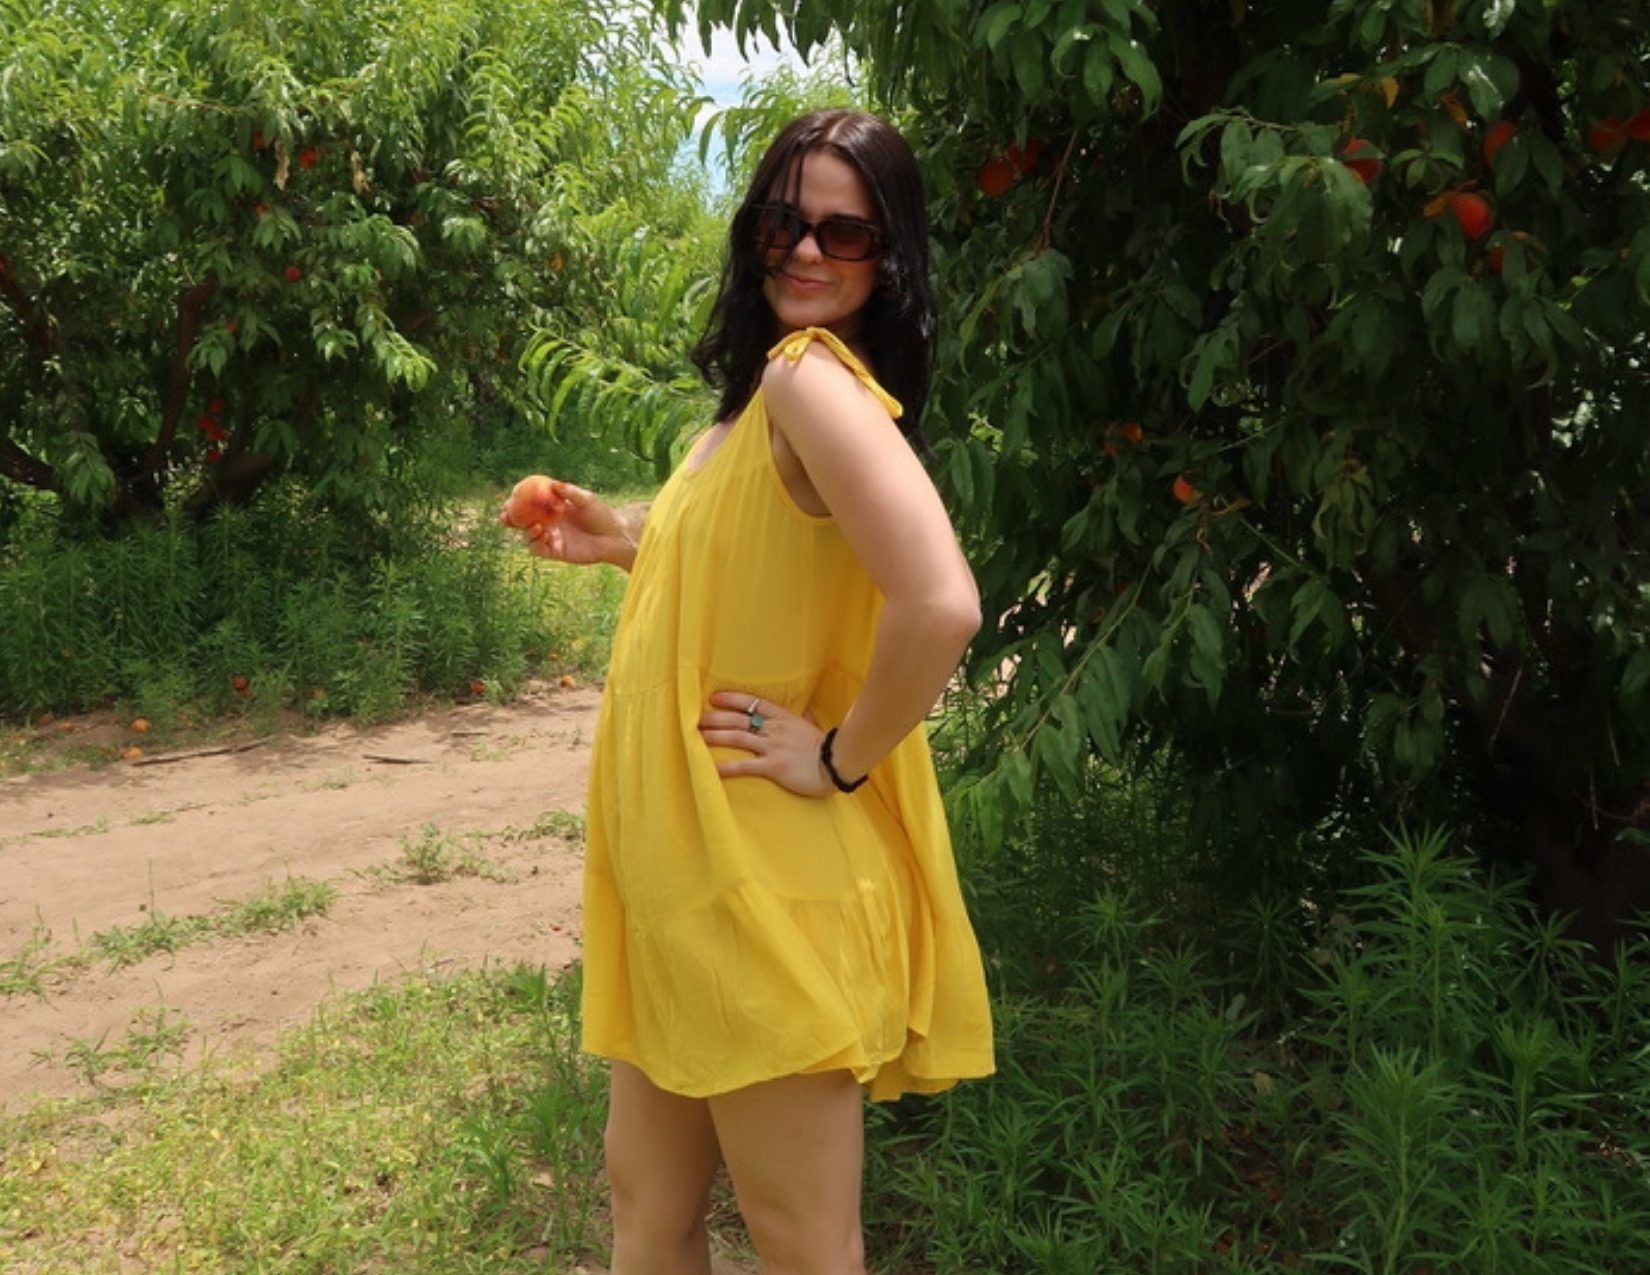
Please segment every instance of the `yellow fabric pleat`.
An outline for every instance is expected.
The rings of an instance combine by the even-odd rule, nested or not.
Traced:
[[[761,776],[721,778],[715,763],[749,754],[704,743],[696,724],[715,690],[747,691],[827,726],[840,722],[866,677],[882,598],[832,517],[808,514],[793,502],[773,459],[768,418],[759,390],[715,451],[693,473],[679,466],[653,502],[622,608],[596,731],[588,791],[583,912],[583,1049],[635,1064],[664,1090],[703,1097],[789,1074],[848,1068],[876,1101],[940,1089],[993,1071],[992,1031],[980,953],[963,905],[925,727],[914,728],[855,793],[804,798]],[[786,336],[769,356],[795,359],[821,339],[896,418],[902,407],[832,333],[809,327]]]

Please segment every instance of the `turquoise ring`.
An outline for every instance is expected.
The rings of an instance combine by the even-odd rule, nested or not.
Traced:
[[[759,698],[752,701],[751,705],[747,708],[746,713],[748,720],[748,728],[752,734],[759,734],[766,719],[756,710],[760,702]]]

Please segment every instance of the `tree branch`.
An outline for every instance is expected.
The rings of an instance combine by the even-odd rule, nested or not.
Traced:
[[[56,472],[49,466],[24,450],[8,438],[0,437],[0,474],[19,482],[44,490],[56,490]]]
[[[175,436],[178,420],[183,410],[190,386],[188,359],[199,333],[201,312],[219,287],[216,275],[210,275],[202,282],[184,291],[179,297],[177,336],[165,401],[162,425],[155,440],[142,456],[132,479],[133,486],[151,484]]]

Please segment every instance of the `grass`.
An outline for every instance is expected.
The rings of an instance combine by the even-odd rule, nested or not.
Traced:
[[[475,877],[496,882],[504,882],[514,879],[509,870],[478,852],[474,843],[485,839],[486,834],[470,833],[461,838],[444,832],[435,824],[426,822],[419,835],[401,837],[402,856],[395,862],[375,870],[374,875],[388,883],[407,882],[422,885],[434,884],[460,877]]]
[[[575,1051],[577,969],[552,982],[539,968],[475,971],[444,980],[420,978],[326,1001],[311,1023],[282,1037],[274,1064],[259,1069],[243,1059],[215,1059],[173,1077],[151,1064],[176,1050],[182,1025],[163,1018],[143,1024],[114,1051],[87,1049],[85,1065],[104,1073],[128,1065],[137,1078],[118,1089],[0,1120],[0,1268],[97,1275],[147,1264],[148,1269],[226,1271],[544,1272],[601,1249],[605,1227],[599,1158],[605,1107],[605,1068]]]
[[[30,773],[66,764],[107,764],[135,739],[150,753],[188,735],[240,729],[266,734],[298,722],[344,717],[371,723],[474,697],[474,684],[495,700],[508,699],[529,678],[593,680],[604,671],[626,577],[616,569],[574,567],[533,558],[493,520],[499,497],[475,496],[396,540],[389,556],[365,556],[355,538],[290,492],[277,490],[247,510],[228,510],[201,529],[175,518],[105,544],[85,544],[45,521],[18,529],[0,549],[0,702],[0,774]],[[45,711],[104,713],[123,733],[120,743],[69,743],[68,723],[33,726]],[[127,729],[140,716],[151,724],[141,737]]]
[[[505,842],[513,842],[555,837],[571,845],[583,846],[585,836],[585,819],[581,813],[556,808],[537,817],[532,824],[524,828],[510,825],[495,835]]]
[[[51,989],[99,964],[111,972],[140,962],[160,952],[171,952],[213,939],[290,930],[310,916],[324,915],[337,899],[337,888],[333,883],[291,876],[281,883],[268,882],[255,894],[210,914],[166,915],[150,903],[138,905],[144,919],[132,925],[118,925],[95,933],[78,951],[58,951],[50,930],[38,921],[17,955],[0,963],[0,998],[22,995],[46,996]]]

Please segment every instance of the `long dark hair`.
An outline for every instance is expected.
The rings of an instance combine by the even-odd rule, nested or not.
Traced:
[[[761,289],[766,275],[754,234],[755,207],[782,186],[792,190],[799,181],[803,155],[827,150],[853,167],[867,186],[883,229],[885,249],[879,261],[875,289],[860,314],[859,336],[872,353],[877,380],[904,406],[898,427],[921,457],[933,458],[920,426],[929,395],[936,305],[929,277],[928,239],[920,176],[912,148],[892,126],[874,115],[854,110],[830,109],[808,113],[787,125],[766,151],[732,220],[718,290],[705,331],[689,356],[711,385],[722,390],[717,419],[731,419],[743,409],[758,386],[768,350],[779,340],[778,322]]]

